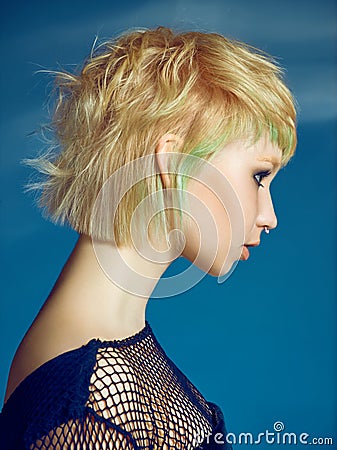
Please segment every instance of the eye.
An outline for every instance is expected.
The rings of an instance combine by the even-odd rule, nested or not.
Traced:
[[[269,171],[263,171],[255,174],[254,177],[254,178],[256,182],[259,187],[264,187],[264,186],[261,182],[264,178],[268,177],[271,173],[270,169]]]

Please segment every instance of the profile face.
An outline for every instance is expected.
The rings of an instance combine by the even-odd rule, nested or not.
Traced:
[[[198,177],[189,180],[187,184],[187,190],[199,200],[197,205],[189,207],[187,219],[184,226],[184,231],[186,242],[182,255],[193,262],[196,266],[214,276],[222,276],[229,272],[234,262],[240,259],[248,259],[249,251],[243,246],[260,244],[260,236],[265,227],[271,229],[277,227],[277,222],[270,191],[270,186],[280,167],[282,154],[281,150],[264,137],[252,145],[244,141],[237,141],[225,146],[210,162],[220,172],[222,180],[218,181],[215,190],[200,182]],[[240,206],[241,213],[231,213],[229,207],[236,201]],[[222,190],[224,192],[232,190],[231,194],[224,194],[224,198],[220,199],[213,191]],[[210,216],[214,222],[215,233],[207,226]],[[240,234],[234,232],[240,227],[244,231]],[[206,207],[200,209],[200,201]],[[233,201],[233,191],[236,197]]]
[[[248,259],[249,252],[246,246],[259,245],[261,232],[267,227],[271,229],[276,227],[277,221],[270,193],[270,186],[280,167],[282,153],[280,149],[263,137],[253,145],[240,139],[227,145],[208,161],[189,155],[165,151],[160,155],[166,157],[157,159],[155,155],[148,155],[131,162],[112,175],[101,191],[93,217],[104,224],[110,225],[113,214],[119,203],[116,188],[118,182],[121,189],[117,192],[122,197],[129,188],[128,183],[136,184],[133,174],[138,174],[143,179],[145,169],[152,171],[153,161],[159,161],[163,168],[155,167],[158,175],[163,173],[166,182],[166,162],[183,155],[183,161],[197,159],[199,164],[198,169],[190,172],[178,166],[178,171],[172,171],[177,176],[189,173],[184,190],[167,185],[163,191],[167,193],[164,202],[150,201],[152,196],[147,196],[134,211],[130,226],[133,243],[139,257],[135,258],[135,252],[128,253],[125,249],[122,255],[115,245],[103,245],[99,240],[94,242],[96,256],[102,268],[110,280],[128,292],[131,288],[124,285],[125,273],[130,271],[134,280],[132,291],[135,295],[144,297],[148,295],[148,280],[153,278],[154,272],[160,277],[165,267],[180,256],[185,257],[205,273],[218,277],[229,276],[239,259]],[[176,224],[170,221],[170,232],[176,229],[177,233],[170,234],[169,245],[163,232],[162,239],[153,234],[150,225],[155,213],[161,211],[163,207],[170,211],[174,209],[182,213],[182,223]],[[165,278],[170,285],[160,297],[172,296],[185,291],[198,282],[192,272],[188,274],[184,272],[175,277],[174,283]],[[178,203],[174,200],[182,193],[183,201]],[[116,271],[116,260],[123,270]],[[147,234],[148,239],[143,239],[142,231]],[[170,202],[171,194],[174,201]]]

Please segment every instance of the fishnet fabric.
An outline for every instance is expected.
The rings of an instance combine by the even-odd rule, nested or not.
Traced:
[[[146,320],[145,328],[133,336],[119,341],[102,341],[94,339],[80,348],[61,355],[46,363],[26,378],[12,395],[6,404],[0,417],[7,419],[21,407],[25,410],[21,417],[22,437],[18,428],[11,438],[12,448],[23,448],[33,450],[80,450],[112,449],[116,450],[195,449],[208,447],[200,446],[200,442],[214,431],[214,413],[210,406],[197,389],[167,356],[155,337],[150,326]]]

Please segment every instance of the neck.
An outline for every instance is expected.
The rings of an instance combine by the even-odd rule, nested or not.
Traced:
[[[156,263],[140,255],[134,248],[126,247],[119,249],[107,243],[98,243],[93,246],[90,236],[81,235],[46,303],[45,310],[54,310],[65,327],[73,333],[81,336],[90,337],[95,336],[102,339],[122,339],[137,332],[145,326],[145,317],[147,302],[161,276],[168,267],[169,263]]]

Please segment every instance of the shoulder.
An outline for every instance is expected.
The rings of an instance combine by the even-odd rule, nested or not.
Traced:
[[[88,384],[96,362],[97,345],[94,339],[80,347],[68,350],[48,359],[41,364],[34,368],[20,381],[7,398],[4,406],[4,410],[9,403],[23,403],[34,409],[34,405],[44,404],[43,399],[47,398],[51,401],[60,402],[64,396],[72,396],[68,393],[75,389],[77,394],[81,393],[81,388],[85,389]]]
[[[48,436],[52,433],[59,434],[63,429],[63,424],[69,424],[79,432],[90,409],[95,414],[95,406],[100,404],[106,393],[103,389],[103,384],[108,384],[107,379],[113,379],[111,372],[112,362],[111,348],[108,358],[103,343],[97,339],[93,338],[87,343],[78,348],[67,351],[45,362],[28,375],[17,387],[6,402],[0,414],[0,434],[5,433],[9,444],[20,440],[20,446],[23,439],[33,443],[40,436]],[[104,416],[99,417],[96,413],[96,418],[91,414],[92,420],[104,421]]]
[[[43,371],[43,367],[46,363],[49,366],[58,365],[59,357],[68,360],[70,352],[71,358],[75,358],[82,352],[76,351],[90,341],[80,343],[73,341],[65,336],[61,337],[51,331],[50,333],[39,333],[33,329],[28,331],[18,348],[12,362],[9,375],[5,398],[6,403],[12,394],[22,382],[39,368]]]

